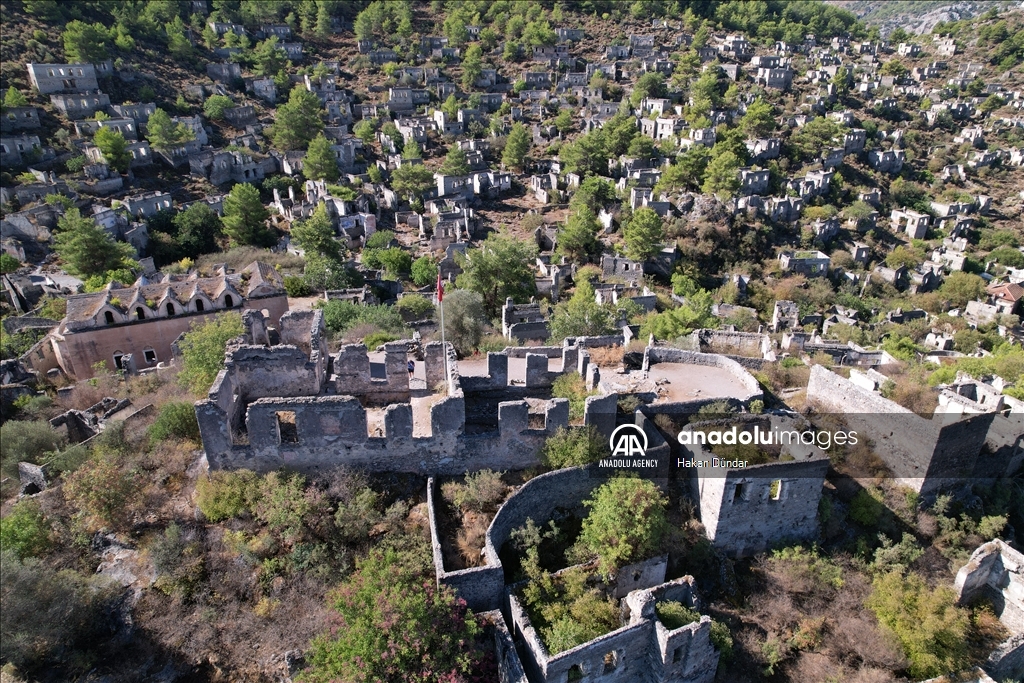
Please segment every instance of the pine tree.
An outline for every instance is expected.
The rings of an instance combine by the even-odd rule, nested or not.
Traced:
[[[164,110],[157,108],[147,121],[147,137],[152,147],[158,150],[162,150],[179,143],[194,139],[194,133],[184,124],[173,122],[170,116]]]
[[[468,174],[470,170],[465,151],[456,143],[450,149],[446,156],[445,160],[438,170],[439,173],[446,175],[464,175]]]
[[[305,158],[303,162],[303,175],[310,180],[321,180],[334,181],[339,178],[340,173],[335,155],[331,147],[331,142],[321,133],[311,141]]]
[[[234,186],[223,202],[224,215],[223,217],[224,231],[235,245],[270,246],[275,240],[273,233],[268,229],[265,222],[270,214],[263,205],[256,187],[248,183],[242,183]]]
[[[710,162],[707,167],[704,183],[702,189],[704,193],[709,194],[715,193],[725,196],[731,196],[739,189],[740,183],[737,173],[741,165],[739,159],[731,151],[727,151]]]
[[[77,207],[67,210],[58,223],[59,230],[54,239],[54,249],[64,263],[65,268],[72,274],[82,277],[101,275],[109,271],[125,268],[131,261],[135,251],[130,245],[114,241],[107,232],[92,219],[83,217]]]
[[[23,107],[28,105],[28,99],[18,90],[14,86],[10,86],[6,92],[4,97],[3,104],[3,108],[18,107]]]
[[[597,236],[600,229],[600,225],[593,211],[586,205],[582,205],[569,217],[565,225],[559,228],[557,239],[557,249],[560,254],[576,262],[584,262],[588,257],[597,255],[600,250],[600,243]]]
[[[269,129],[271,140],[274,146],[281,151],[300,149],[305,149],[311,140],[323,131],[324,126],[321,116],[322,107],[318,96],[298,84],[290,93],[288,102],[278,107],[274,124]]]
[[[407,160],[422,159],[422,151],[420,145],[414,138],[410,138],[403,146],[402,158]]]
[[[127,142],[121,133],[110,128],[102,127],[97,130],[93,140],[97,148],[99,148],[105,161],[113,168],[122,173],[126,172],[129,168],[133,157],[127,149]]]
[[[505,166],[519,170],[524,170],[526,158],[532,142],[528,132],[523,124],[518,122],[513,125],[508,136],[502,158],[502,162]]]
[[[661,219],[655,211],[647,207],[643,207],[636,210],[622,232],[626,243],[626,253],[628,257],[636,261],[643,262],[657,253],[664,238],[664,233]]]
[[[321,203],[309,218],[294,225],[291,230],[291,236],[307,254],[315,253],[333,260],[340,259],[342,255],[342,244],[335,239],[335,231],[332,223],[326,211],[326,204]]]

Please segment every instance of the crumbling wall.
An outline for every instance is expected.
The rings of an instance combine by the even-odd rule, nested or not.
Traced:
[[[821,410],[843,415],[847,425],[872,444],[874,451],[888,466],[897,482],[925,495],[932,494],[941,489],[960,484],[975,471],[978,456],[994,418],[994,414],[979,414],[960,420],[959,416],[937,415],[931,420],[924,419],[904,408],[816,364],[811,370],[806,401]]]
[[[570,670],[577,666],[582,676],[578,681],[585,682],[600,680],[612,683],[630,683],[647,678],[649,669],[648,654],[649,644],[652,640],[653,622],[645,621],[632,625],[627,625],[574,648],[554,655],[550,655],[516,596],[510,592],[507,601],[506,610],[510,617],[513,638],[523,642],[524,666],[530,678],[538,683],[561,683],[567,680]],[[613,671],[606,671],[605,658],[611,652],[618,662]]]
[[[675,348],[656,346],[648,346],[645,350],[642,368],[644,372],[648,372],[652,365],[659,363],[677,363],[716,367],[727,371],[743,384],[744,395],[733,397],[736,401],[743,403],[762,396],[762,391],[757,381],[744,368],[737,360],[718,354],[710,354],[684,350]],[[744,359],[757,363],[757,359]]]
[[[700,606],[693,577],[685,576],[649,589],[634,591],[627,596],[626,603],[630,610],[630,623],[645,621],[652,622],[657,649],[650,655],[652,679],[656,681],[675,681],[708,683],[714,679],[720,654],[710,641],[711,618],[703,614],[699,621],[671,630],[665,627],[656,617],[656,603],[666,601],[677,601],[690,608],[699,610]]]
[[[969,604],[984,599],[991,601],[995,612],[1012,635],[998,646],[989,656],[983,668],[995,680],[1019,680],[1024,678],[1024,555],[997,538],[977,548],[966,565],[959,570],[955,580],[955,586],[960,604]]]
[[[468,607],[475,612],[498,609],[504,589],[504,572],[501,564],[491,564],[459,570],[449,571],[445,570],[437,520],[436,503],[437,499],[436,480],[430,476],[427,483],[427,501],[434,567],[438,585],[446,585],[452,588],[460,598],[466,601]]]
[[[384,345],[384,378],[374,377],[371,372],[371,364],[366,346],[359,344],[343,345],[334,359],[334,388],[337,393],[356,396],[369,405],[385,405],[396,402],[406,402],[410,399],[409,376],[407,368],[408,356],[408,342],[391,342]]]
[[[782,542],[813,540],[818,534],[818,506],[830,461],[823,457],[809,461],[793,461],[769,463],[737,469],[697,468],[701,521],[715,547],[734,557],[752,556]],[[713,458],[710,453],[695,453],[694,457]]]
[[[771,348],[771,341],[767,334],[755,333],[731,332],[722,330],[700,329],[694,331],[691,336],[696,348],[703,352],[723,353],[730,350],[734,353],[742,356],[747,354],[760,358],[764,351]]]

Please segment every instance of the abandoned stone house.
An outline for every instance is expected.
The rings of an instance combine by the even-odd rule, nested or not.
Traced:
[[[55,93],[83,92],[97,90],[99,86],[97,78],[96,67],[92,64],[40,64],[26,63],[30,85],[43,95]]]
[[[35,107],[28,106],[24,107],[9,107],[4,109],[2,116],[0,116],[0,132],[5,133],[26,130],[33,130],[40,127],[39,110]]]
[[[58,368],[71,378],[84,379],[92,376],[95,364],[105,364],[108,369],[144,369],[171,360],[173,342],[196,321],[226,310],[251,309],[266,311],[266,318],[275,321],[289,309],[281,278],[275,269],[261,262],[254,262],[240,273],[204,278],[192,274],[182,279],[167,275],[163,282],[149,282],[145,277],[127,288],[115,282],[100,292],[76,295],[68,298],[67,315],[53,331],[24,356],[34,369],[42,373]]]
[[[110,106],[110,99],[107,94],[97,91],[71,94],[54,94],[50,95],[51,102],[55,108],[71,120],[83,119],[91,116],[101,109],[105,109]]]
[[[998,681],[1021,680],[1024,676],[1024,554],[1017,551],[1001,540],[997,539],[982,545],[975,550],[967,564],[958,571],[955,581],[958,605],[969,605],[984,601],[992,605],[994,613],[1009,633],[1009,637],[997,646],[988,656],[982,667],[991,678]]]
[[[811,277],[827,275],[831,262],[830,258],[822,252],[816,251],[789,252],[783,251],[779,257],[780,265],[784,271],[801,274]]]
[[[528,517],[540,522],[551,518],[557,508],[582,508],[582,502],[605,479],[589,475],[585,468],[570,468],[536,476],[515,492],[499,509],[485,535],[484,566],[449,571],[445,568],[438,523],[436,482],[428,478],[427,505],[437,583],[451,587],[475,611],[493,610],[499,627],[498,650],[500,680],[510,683],[563,683],[567,680],[616,683],[709,683],[714,677],[720,654],[710,642],[710,619],[706,616],[674,630],[666,628],[656,615],[657,602],[675,600],[700,613],[703,607],[694,579],[688,575],[666,582],[667,559],[662,556],[622,568],[608,587],[614,597],[623,599],[620,627],[571,649],[552,655],[535,629],[516,593],[521,584],[507,585],[499,552],[514,530],[524,525]],[[636,413],[636,425],[652,438],[654,452],[660,456],[668,453],[669,447],[641,413]]]
[[[727,436],[738,420],[690,423],[679,436],[684,459],[695,463],[688,466],[690,495],[697,505],[708,538],[727,555],[735,557],[752,556],[782,542],[812,540],[818,535],[818,505],[830,460],[820,448],[801,444],[799,434],[810,427],[788,418],[750,416],[738,426],[737,437],[751,442],[757,429],[759,439],[771,436],[774,442],[760,447],[762,462],[739,467],[714,464],[714,458],[728,461],[732,456],[728,445],[710,446],[709,436],[714,433]]]

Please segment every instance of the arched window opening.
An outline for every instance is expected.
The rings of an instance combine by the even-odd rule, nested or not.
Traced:
[[[172,316],[175,315],[175,311],[174,307],[172,303],[167,303],[166,308],[166,312],[168,316]]]
[[[110,311],[106,311],[104,315],[106,323],[109,324],[114,324],[115,320],[114,319],[113,313]]]
[[[196,303],[196,309],[198,312],[202,312],[205,310],[205,306],[203,301],[197,298]]]
[[[145,312],[143,308],[141,307],[137,307],[135,312],[136,314],[136,318],[139,320],[144,320],[145,318]]]
[[[234,304],[233,297],[230,295],[226,295],[224,300],[225,302],[225,307],[228,308],[232,308]]]

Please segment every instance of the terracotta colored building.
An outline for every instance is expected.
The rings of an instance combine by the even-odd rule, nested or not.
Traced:
[[[51,333],[26,355],[26,359],[41,373],[59,366],[68,376],[78,379],[92,377],[94,364],[105,363],[109,370],[126,364],[138,371],[171,361],[173,342],[196,322],[225,311],[251,309],[260,310],[275,327],[281,315],[288,311],[288,303],[281,276],[273,267],[261,262],[254,262],[240,272],[203,278],[194,273],[187,276],[163,276],[162,281],[148,281],[144,277],[127,288],[114,281],[103,291],[68,297],[66,316]]]

